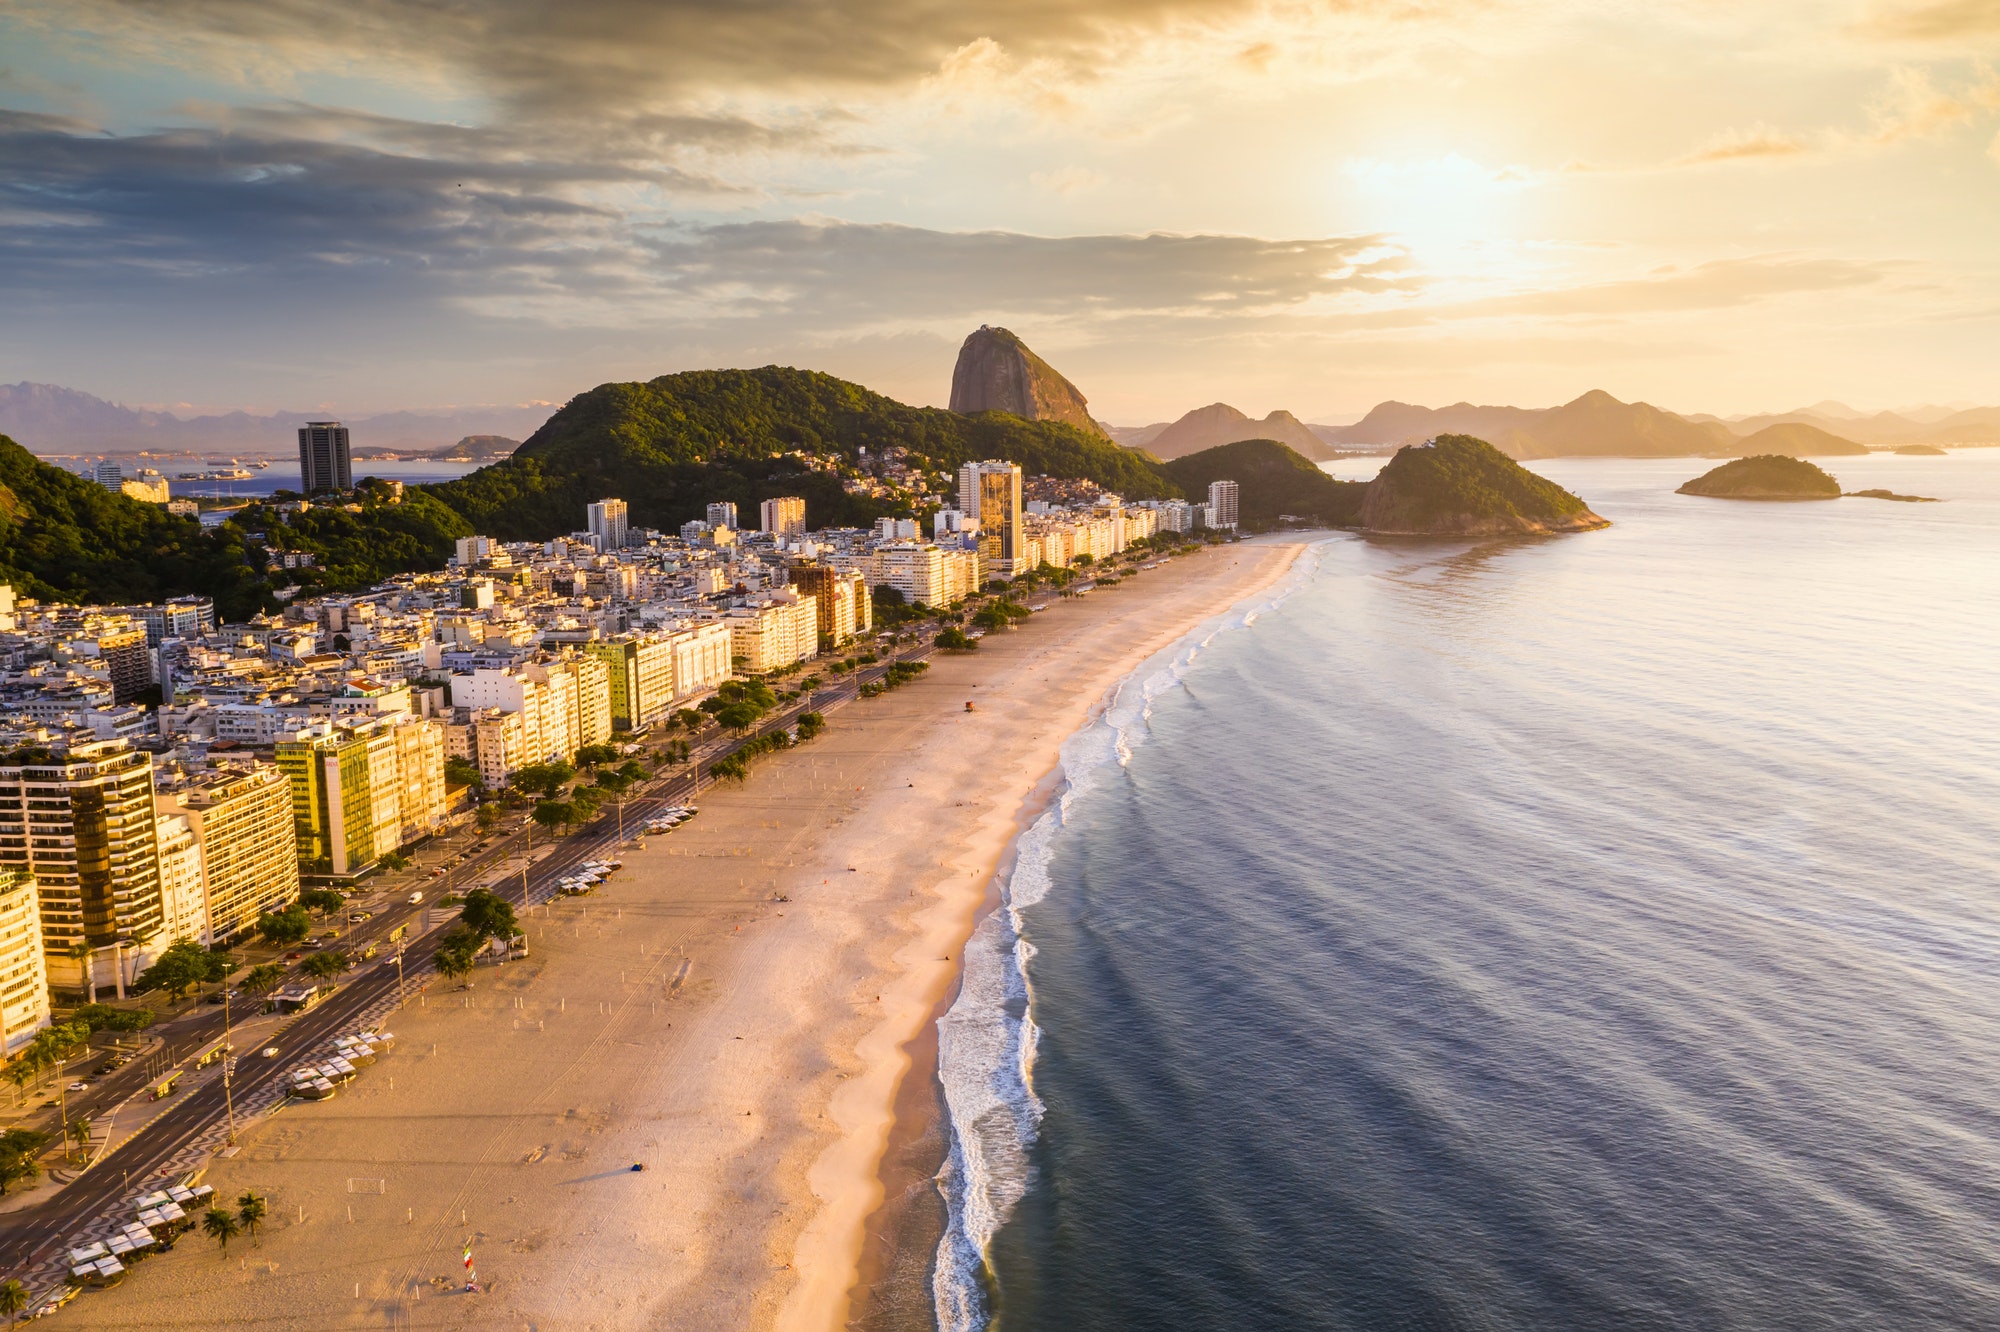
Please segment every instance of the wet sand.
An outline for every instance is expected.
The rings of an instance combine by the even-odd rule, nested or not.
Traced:
[[[1205,551],[1077,600],[1055,599],[1023,629],[988,636],[977,653],[941,657],[913,685],[833,712],[827,733],[804,748],[759,760],[747,784],[704,792],[700,818],[632,853],[608,889],[531,913],[529,961],[477,971],[471,991],[438,986],[390,1020],[400,1044],[332,1102],[294,1106],[258,1125],[205,1176],[227,1198],[251,1189],[269,1197],[271,1215],[256,1243],[234,1240],[225,1259],[199,1234],[143,1264],[116,1290],[85,1293],[62,1317],[87,1327],[458,1328],[831,1328],[906,1316],[928,1270],[922,1192],[939,1152],[932,1024],[998,865],[1053,768],[1060,741],[1084,724],[1109,687],[1146,657],[1281,576],[1300,546],[1256,543]],[[484,1290],[460,1293],[468,1240]]]

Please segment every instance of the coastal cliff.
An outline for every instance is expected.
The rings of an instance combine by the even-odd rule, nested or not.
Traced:
[[[1804,460],[1782,455],[1771,454],[1735,459],[1681,485],[1676,493],[1705,497],[1773,501],[1832,500],[1841,496],[1840,483],[1822,469]]]
[[[1577,496],[1520,466],[1486,441],[1465,435],[1443,435],[1426,444],[1401,448],[1368,487],[1359,512],[1362,530],[1377,534],[1475,536],[1542,535],[1590,530],[1610,525]]]
[[[965,338],[953,372],[950,411],[965,414],[997,410],[1030,420],[1049,420],[1064,423],[1097,437],[1109,438],[1090,414],[1083,393],[1007,329],[983,326]]]

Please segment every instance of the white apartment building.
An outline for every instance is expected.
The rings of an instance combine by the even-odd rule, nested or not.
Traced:
[[[1238,484],[1232,480],[1219,480],[1211,483],[1208,489],[1208,506],[1210,510],[1210,525],[1219,528],[1234,528],[1238,526],[1238,505],[1239,493]]]
[[[770,594],[762,604],[731,609],[722,616],[731,636],[731,650],[739,671],[750,674],[760,674],[810,659],[818,655],[819,632],[817,599],[786,590]]]
[[[719,528],[737,529],[740,525],[738,521],[738,506],[733,502],[724,501],[711,503],[706,506],[706,523],[710,529]]]
[[[979,591],[980,557],[975,551],[944,549],[927,543],[905,542],[876,548],[864,569],[870,586],[886,585],[901,593],[909,601],[935,607],[947,606]]]
[[[764,500],[760,506],[761,531],[782,536],[803,536],[806,531],[805,500],[798,497],[782,497]]]
[[[710,692],[731,677],[733,652],[732,634],[728,626],[718,621],[701,621],[677,627],[666,636],[672,651],[673,702],[677,705]]]
[[[36,1033],[50,1023],[50,1001],[36,881],[31,874],[11,869],[0,873],[0,1059],[6,1058],[33,1039]]]
[[[189,819],[183,815],[162,813],[157,819],[164,938],[169,944],[183,939],[205,944],[209,941],[208,915],[204,891],[201,849]]]
[[[589,533],[600,550],[622,549],[627,543],[628,527],[628,505],[621,499],[608,498],[587,506],[587,523]]]
[[[298,838],[291,785],[285,773],[272,764],[259,763],[249,768],[223,768],[197,774],[185,785],[159,797],[160,813],[186,821],[193,833],[199,852],[204,933],[197,937],[205,946],[230,941],[248,933],[263,912],[280,910],[297,899],[300,887]]]

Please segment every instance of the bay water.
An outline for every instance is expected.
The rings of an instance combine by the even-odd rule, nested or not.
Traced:
[[[954,1134],[935,1295],[947,1329],[1975,1328],[2000,1322],[2000,449],[1947,457],[1825,460],[1845,485],[1939,496],[1945,503],[1736,503],[1673,494],[1704,462],[1571,459],[1533,464],[1615,522],[1609,530],[1542,541],[1328,540],[1312,548],[1284,586],[1216,621],[1128,681],[1102,721],[1065,747],[1066,793],[1020,844],[1005,904],[967,949],[965,989],[941,1028],[942,1074]]]

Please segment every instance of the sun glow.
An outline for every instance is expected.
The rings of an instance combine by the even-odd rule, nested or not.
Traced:
[[[1517,237],[1522,198],[1534,180],[1528,171],[1512,168],[1490,168],[1456,153],[1429,160],[1351,159],[1343,165],[1343,203],[1354,226],[1388,234],[1403,244],[1432,271],[1473,275],[1489,266],[1495,249],[1507,251]]]

